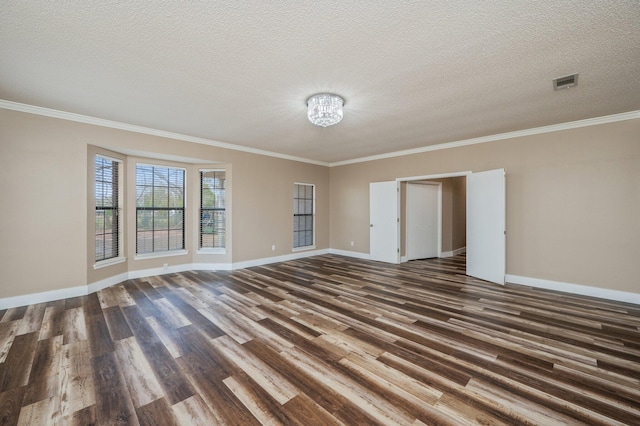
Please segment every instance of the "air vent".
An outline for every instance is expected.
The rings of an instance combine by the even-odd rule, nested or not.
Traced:
[[[554,90],[558,90],[573,87],[578,84],[578,73],[554,79],[553,82],[553,86]]]

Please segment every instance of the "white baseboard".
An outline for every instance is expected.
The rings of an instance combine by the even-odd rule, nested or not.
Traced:
[[[329,249],[301,251],[290,254],[235,263],[193,263],[141,270],[130,271],[120,274],[86,285],[18,296],[4,298],[0,298],[0,309],[6,309],[40,303],[46,303],[52,301],[91,294],[114,285],[119,284],[130,279],[135,279],[194,270],[230,270],[239,269],[279,262],[320,255],[329,253]]]
[[[441,256],[439,257],[443,258],[452,257],[461,254],[466,253],[466,247],[461,247],[463,248],[459,248],[452,251],[441,252]]]
[[[42,303],[63,299],[87,295],[88,293],[87,286],[78,286],[76,287],[72,287],[24,295],[4,298],[0,299],[0,309],[6,309],[28,305]]]
[[[125,272],[108,278],[103,280],[98,281],[87,285],[87,290],[86,294],[90,294],[99,291],[103,289],[120,283],[126,281],[129,277],[129,273]]]
[[[232,270],[247,268],[255,266],[259,266],[267,264],[288,261],[308,257],[327,254],[331,251],[328,249],[319,249],[321,250],[298,251],[294,252],[290,254],[266,258],[237,262],[232,264]]]
[[[167,268],[154,268],[124,273],[83,286],[79,286],[5,298],[0,298],[0,309],[5,309],[87,295],[123,282],[127,280],[187,271],[192,270],[234,270],[325,254],[332,254],[366,260],[370,259],[370,254],[334,249],[324,249],[296,252],[291,254],[234,263],[194,263],[171,266]],[[510,283],[605,299],[632,303],[640,305],[640,294],[562,282],[512,275],[506,275],[506,281]],[[465,248],[454,250],[453,255],[463,253]]]
[[[336,249],[329,249],[329,253],[332,254],[338,255],[355,258],[365,260],[370,260],[370,255],[369,253],[365,253],[349,251]]]
[[[227,271],[233,269],[233,264],[229,263],[193,263],[191,269],[192,270],[215,271],[223,271],[221,270]]]
[[[576,284],[548,280],[512,275],[506,275],[505,278],[508,283],[510,283],[564,292],[573,294],[582,295],[610,300],[640,304],[640,294],[600,288]]]

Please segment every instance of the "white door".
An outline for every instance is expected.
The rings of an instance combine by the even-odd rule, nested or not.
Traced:
[[[407,260],[421,259],[437,257],[439,240],[438,235],[439,225],[438,221],[439,205],[439,185],[414,183],[409,182],[407,185],[406,200],[406,252]]]
[[[398,232],[398,184],[395,180],[390,182],[382,182],[370,183],[370,256],[371,260],[393,263],[399,263]]]
[[[506,218],[505,172],[503,168],[484,172],[474,173],[467,175],[467,238],[466,249],[467,275],[500,284],[504,284],[505,280],[506,264]]]

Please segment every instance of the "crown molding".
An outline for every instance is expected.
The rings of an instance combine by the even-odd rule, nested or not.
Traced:
[[[559,131],[629,120],[640,118],[640,110],[623,113],[558,124],[516,131],[463,140],[433,145],[417,148],[370,156],[349,160],[329,163],[329,167],[334,167],[389,158],[459,147],[496,141]]]
[[[117,129],[206,145],[243,152],[328,167],[334,167],[403,156],[478,144],[578,128],[635,119],[640,119],[640,110],[546,126],[456,141],[382,154],[335,162],[330,163],[227,143],[213,140],[166,131],[109,120],[47,108],[4,100],[0,99],[0,108],[99,126]]]
[[[87,124],[139,133],[206,145],[254,154],[267,156],[328,167],[329,163],[284,154],[258,149],[197,137],[130,124],[73,113],[47,108],[4,100],[0,99],[0,108],[55,118]]]

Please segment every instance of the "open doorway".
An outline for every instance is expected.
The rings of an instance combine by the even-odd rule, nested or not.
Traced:
[[[400,236],[401,262],[418,259],[448,257],[464,253],[466,249],[466,175],[428,179],[417,178],[409,180],[401,181],[400,192]]]
[[[465,176],[466,198],[465,217],[466,221],[465,238],[466,242],[464,247],[452,248],[451,255],[460,250],[464,250],[466,258],[467,275],[500,284],[505,284],[506,262],[506,176],[504,168],[478,172],[465,172],[406,178],[398,178],[394,181],[370,183],[370,201],[375,200],[390,208],[378,210],[370,207],[370,260],[397,263],[402,262],[401,248],[406,252],[406,221],[401,219],[404,209],[401,208],[401,186],[411,181],[430,181],[461,176]],[[387,247],[389,252],[389,257],[378,256],[379,247]],[[449,254],[440,245],[441,256]],[[403,225],[405,232],[400,232]]]

